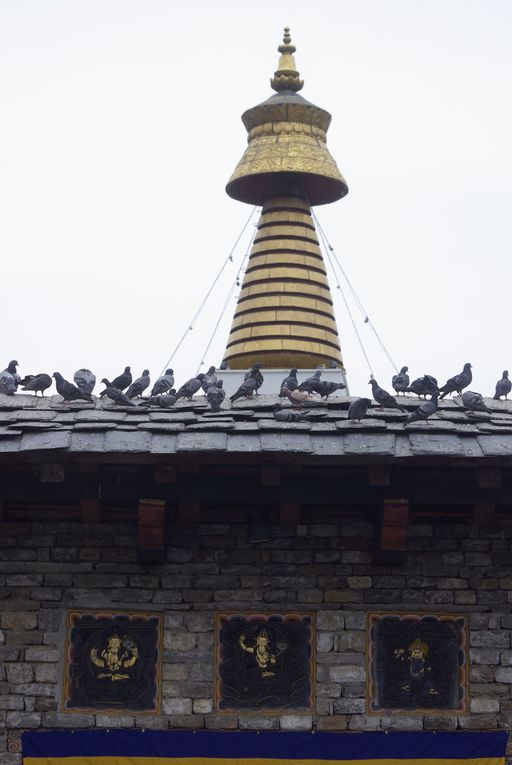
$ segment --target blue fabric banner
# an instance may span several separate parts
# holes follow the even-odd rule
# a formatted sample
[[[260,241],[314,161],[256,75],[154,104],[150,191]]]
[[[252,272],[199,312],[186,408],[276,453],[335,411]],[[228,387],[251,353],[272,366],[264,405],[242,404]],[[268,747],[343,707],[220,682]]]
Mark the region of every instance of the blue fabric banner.
[[[22,735],[24,765],[303,765],[305,761],[322,765],[335,765],[346,762],[356,765],[455,765],[469,762],[473,765],[504,765],[507,736],[505,732],[483,733],[464,732],[458,733],[319,733],[191,732],[124,730],[96,731],[29,732]]]

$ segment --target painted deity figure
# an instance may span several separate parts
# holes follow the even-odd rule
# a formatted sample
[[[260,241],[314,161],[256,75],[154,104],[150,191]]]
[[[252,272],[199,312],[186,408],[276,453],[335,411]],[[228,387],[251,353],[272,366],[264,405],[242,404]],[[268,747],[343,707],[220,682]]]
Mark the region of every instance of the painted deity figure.
[[[429,651],[429,645],[419,639],[417,639],[410,643],[407,649],[401,648],[395,649],[394,653],[397,660],[405,663],[406,672],[404,681],[401,686],[401,690],[408,694],[419,695],[426,692],[433,696],[438,695],[438,691],[433,686],[427,673],[431,672],[431,667],[427,662]]]
[[[130,675],[122,670],[126,670],[134,666],[140,656],[136,645],[126,636],[120,638],[117,634],[113,634],[108,638],[106,647],[98,653],[100,647],[93,647],[90,652],[90,659],[93,664],[100,668],[104,668],[109,671],[97,675],[98,678],[109,678],[114,681],[129,679]]]
[[[239,644],[243,651],[253,655],[258,666],[261,670],[261,677],[274,677],[275,673],[271,668],[275,666],[277,657],[281,651],[277,654],[271,652],[270,639],[266,630],[263,629],[256,635],[253,646],[247,644],[247,639],[245,634],[240,635],[239,640]]]

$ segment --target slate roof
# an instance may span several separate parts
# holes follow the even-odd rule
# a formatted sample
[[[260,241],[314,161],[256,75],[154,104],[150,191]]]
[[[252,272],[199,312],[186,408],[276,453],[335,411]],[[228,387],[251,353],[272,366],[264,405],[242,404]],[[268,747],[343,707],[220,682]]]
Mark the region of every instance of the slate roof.
[[[321,457],[358,457],[409,458],[413,457],[496,458],[512,457],[512,401],[485,400],[492,413],[467,414],[457,403],[458,399],[442,401],[437,415],[428,423],[416,423],[403,427],[404,414],[373,405],[361,424],[347,420],[347,411],[351,398],[333,396],[326,406],[316,403],[315,409],[327,410],[327,421],[311,423],[278,423],[272,417],[272,407],[279,399],[275,396],[258,396],[251,400],[237,401],[231,409],[225,402],[220,413],[212,414],[203,396],[197,396],[191,403],[181,401],[172,409],[123,408],[106,401],[63,403],[59,395],[42,398],[24,394],[8,397],[0,394],[0,460],[10,456],[52,450],[60,453],[127,454],[167,455],[191,452],[212,453],[278,453],[311,455]],[[418,398],[402,398],[405,406],[412,411],[418,404]]]

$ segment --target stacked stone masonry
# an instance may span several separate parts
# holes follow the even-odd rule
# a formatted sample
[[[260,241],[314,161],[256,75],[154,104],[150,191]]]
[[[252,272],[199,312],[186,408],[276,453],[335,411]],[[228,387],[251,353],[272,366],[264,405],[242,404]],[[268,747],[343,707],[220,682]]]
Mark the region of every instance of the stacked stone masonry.
[[[167,563],[145,567],[137,562],[135,523],[88,526],[75,522],[6,522],[0,525],[0,724],[0,765],[20,763],[20,733],[26,729],[131,727],[222,730],[230,729],[355,731],[370,730],[475,730],[510,729],[512,722],[512,529],[458,524],[410,525],[406,561],[397,567],[373,564],[373,524],[361,523],[275,526],[273,541],[258,548],[247,543],[245,523],[224,524],[174,525],[168,531]],[[389,609],[470,614],[470,703],[466,715],[366,714],[366,612]],[[291,610],[316,612],[316,708],[313,714],[252,715],[215,712],[213,703],[214,613],[223,610]],[[65,616],[69,607],[155,610],[165,615],[161,715],[63,714],[60,704]]]

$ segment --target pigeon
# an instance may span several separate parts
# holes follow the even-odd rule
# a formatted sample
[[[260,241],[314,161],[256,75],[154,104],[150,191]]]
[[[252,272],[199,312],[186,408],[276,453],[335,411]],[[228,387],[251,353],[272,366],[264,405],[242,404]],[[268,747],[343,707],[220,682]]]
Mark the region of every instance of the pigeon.
[[[166,393],[160,394],[156,396],[152,396],[142,402],[141,402],[140,406],[147,407],[156,406],[154,407],[168,408],[172,407],[176,401],[176,390],[173,388]]]
[[[287,388],[291,391],[296,389],[298,387],[297,372],[297,368],[292,368],[288,376],[284,378],[281,384],[280,393],[280,397],[286,397],[283,389]]]
[[[216,386],[217,382],[216,370],[215,366],[210,366],[210,367],[204,376],[201,386],[205,394],[210,386]]]
[[[134,381],[132,383],[127,390],[126,394],[129,398],[142,397],[142,394],[150,384],[149,370],[144,369],[142,375]],[[113,385],[110,387],[118,387]]]
[[[313,421],[322,420],[327,418],[327,412],[307,412],[309,411],[300,412],[296,410],[288,408],[284,408],[280,403],[276,403],[273,409],[273,415],[275,420],[279,422],[284,422],[291,423],[289,422]]]
[[[165,374],[158,378],[153,387],[151,391],[150,396],[156,396],[167,392],[173,388],[174,384],[174,370],[169,368],[165,372]]]
[[[220,411],[221,405],[225,398],[226,394],[223,388],[223,380],[218,380],[215,385],[211,385],[206,391],[206,397],[209,404],[212,412],[216,412]]]
[[[488,412],[490,411],[485,403],[481,394],[476,392],[470,391],[464,391],[461,396],[462,401],[464,408],[470,411],[483,411]]]
[[[419,397],[421,396],[425,397],[427,394],[431,394],[438,391],[438,384],[436,378],[430,375],[424,375],[424,376],[413,381],[406,390],[406,392],[410,392],[415,394]]]
[[[403,366],[400,370],[400,372],[392,377],[392,386],[397,394],[401,392],[405,395],[410,383],[410,379],[408,373],[408,366]]]
[[[51,387],[52,383],[52,379],[51,376],[45,373],[40,373],[36,375],[28,375],[20,382],[23,391],[34,391],[36,396],[39,390],[44,397],[44,391]]]
[[[244,382],[250,379],[256,380],[257,385],[255,389],[256,393],[263,384],[264,378],[260,370],[261,368],[261,363],[258,362],[253,365],[251,369],[247,371],[244,377]]]
[[[191,402],[194,394],[198,392],[201,388],[202,382],[204,378],[204,374],[200,373],[195,378],[191,378],[180,387],[176,395],[176,400],[185,397]]]
[[[71,401],[79,399],[91,402],[93,401],[92,396],[80,390],[79,388],[63,378],[59,372],[52,373],[56,383],[57,392],[62,396],[65,401]]]
[[[350,403],[348,411],[348,418],[354,422],[356,420],[360,422],[366,415],[368,409],[371,404],[371,400],[367,398],[361,397],[363,398],[358,398]]]
[[[372,377],[368,383],[371,384],[372,388],[373,397],[381,407],[392,408],[398,409],[403,412],[408,411],[399,404],[393,396],[379,386],[376,380]]]
[[[438,407],[438,399],[439,393],[434,391],[430,400],[422,402],[417,409],[410,413],[403,424],[406,425],[416,421],[425,421],[437,411]]]
[[[508,377],[508,370],[504,370],[501,378],[496,384],[495,393],[492,399],[499,400],[504,395],[506,400],[512,388],[512,383]]]
[[[0,374],[0,392],[4,394],[9,396],[14,395],[17,389],[17,381],[14,375],[7,371],[8,370],[3,370]]]
[[[111,386],[107,386],[105,390],[104,395],[108,397],[112,401],[116,404],[124,406],[128,406],[135,407],[137,406],[126,394],[117,388]]]
[[[307,392],[298,390],[298,388],[292,391],[287,388],[283,389],[284,390],[286,398],[288,398],[294,407],[302,407],[305,402],[311,402],[312,400],[311,396]]]
[[[115,378],[110,382],[107,378],[103,378],[101,382],[107,387],[114,387],[122,391],[126,389],[132,382],[131,367],[127,366],[122,374]],[[101,391],[99,395],[101,397],[105,395],[105,391]]]
[[[346,386],[342,383],[338,383],[329,381],[325,381],[319,380],[316,385],[314,389],[321,397],[327,400],[328,396],[335,392],[336,390],[340,390],[345,389]]]
[[[243,381],[237,390],[230,398],[231,403],[232,403],[242,397],[251,398],[257,390],[259,386],[258,381],[254,378],[249,377]]]
[[[316,384],[319,382],[322,374],[322,369],[318,368],[311,377],[308,378],[298,385],[298,390],[307,392],[312,393],[315,389]]]
[[[80,369],[75,372],[73,380],[79,389],[86,393],[90,395],[95,387],[96,381],[96,377],[90,370],[86,369]]]
[[[472,382],[471,363],[465,363],[462,372],[449,379],[440,389],[442,399],[449,394],[456,392],[460,395],[462,394],[462,390],[468,386]]]
[[[14,383],[14,392],[16,391],[21,381],[21,379],[17,372],[18,361],[13,360],[9,362],[7,368],[3,370],[1,374],[11,375],[13,379]],[[10,390],[12,386],[11,380],[7,376],[5,379],[4,387]],[[10,392],[5,395],[12,395]]]

